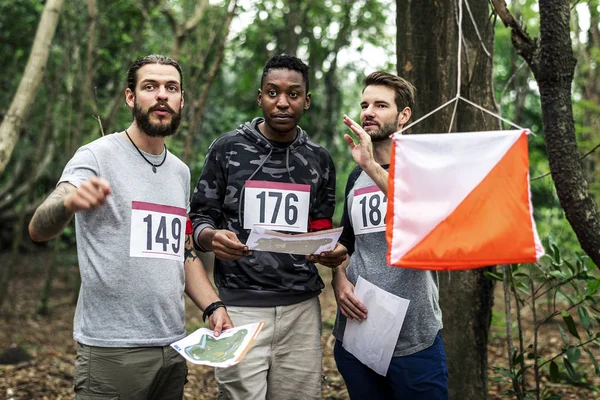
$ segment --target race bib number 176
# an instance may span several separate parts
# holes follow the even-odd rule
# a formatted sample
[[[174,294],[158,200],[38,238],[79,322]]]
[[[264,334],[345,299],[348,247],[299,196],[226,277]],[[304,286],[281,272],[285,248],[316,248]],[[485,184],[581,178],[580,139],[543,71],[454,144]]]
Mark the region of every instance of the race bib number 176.
[[[132,206],[130,244],[130,256],[135,257],[156,258],[178,260],[183,261],[184,252],[186,217],[187,214],[184,208],[137,201],[133,201]]]
[[[297,232],[307,232],[310,196],[310,185],[262,181],[247,181],[245,186],[244,203],[244,229],[251,229],[255,225],[274,230]]]

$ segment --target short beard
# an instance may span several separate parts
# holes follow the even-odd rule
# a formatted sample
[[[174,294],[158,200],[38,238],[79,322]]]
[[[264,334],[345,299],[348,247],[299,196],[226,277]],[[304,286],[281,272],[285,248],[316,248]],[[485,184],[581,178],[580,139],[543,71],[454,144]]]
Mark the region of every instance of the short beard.
[[[372,143],[382,142],[386,140],[389,140],[391,135],[397,131],[397,123],[385,123],[378,131],[370,133]]]
[[[140,108],[137,102],[134,102],[134,107],[132,111],[136,124],[142,132],[151,137],[166,137],[175,134],[181,121],[181,112],[175,112],[165,103],[161,103],[164,105],[171,111],[171,119],[170,123],[165,125],[152,123],[150,120],[150,112],[152,112],[156,106],[150,107],[148,111],[146,112]],[[156,105],[162,104],[160,103]]]

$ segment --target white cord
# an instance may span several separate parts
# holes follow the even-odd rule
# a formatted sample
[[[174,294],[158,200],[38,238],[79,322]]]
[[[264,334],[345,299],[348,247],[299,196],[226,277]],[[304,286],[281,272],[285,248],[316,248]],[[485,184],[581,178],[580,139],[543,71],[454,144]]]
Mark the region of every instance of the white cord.
[[[488,57],[492,57],[490,53],[487,49],[478,29],[478,27],[472,13],[469,5],[468,0],[464,0],[468,12],[474,28],[478,38],[484,51]]]
[[[400,134],[415,125],[447,106],[453,102],[456,102],[452,115],[448,132],[451,131],[454,120],[457,110],[458,100],[462,100],[469,104],[506,123],[521,130],[527,130],[528,134],[532,132],[512,122],[465,98],[461,94],[462,65],[462,38],[463,34],[462,25],[463,13],[462,2],[464,1],[466,5],[473,24],[478,37],[486,54],[490,57],[490,54],[485,47],[475,21],[468,4],[467,0],[458,0],[459,9],[458,22],[458,42],[457,65],[457,93],[455,97],[432,111],[396,132],[395,134]]]

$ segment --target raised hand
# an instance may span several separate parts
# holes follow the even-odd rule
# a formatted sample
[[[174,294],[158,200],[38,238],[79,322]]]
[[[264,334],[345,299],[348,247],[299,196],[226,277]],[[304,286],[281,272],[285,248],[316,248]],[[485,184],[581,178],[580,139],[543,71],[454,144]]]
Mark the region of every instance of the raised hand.
[[[356,122],[346,115],[344,115],[343,120],[344,124],[347,125],[358,138],[358,145],[349,134],[344,134],[344,139],[349,146],[354,160],[361,168],[366,169],[370,164],[374,163],[373,147],[370,135],[364,130],[360,124]]]
[[[72,213],[75,213],[79,211],[95,209],[106,204],[107,198],[112,192],[109,184],[105,179],[98,177],[91,177],[90,179],[84,182],[75,190],[70,192],[64,199],[64,205],[67,210]]]

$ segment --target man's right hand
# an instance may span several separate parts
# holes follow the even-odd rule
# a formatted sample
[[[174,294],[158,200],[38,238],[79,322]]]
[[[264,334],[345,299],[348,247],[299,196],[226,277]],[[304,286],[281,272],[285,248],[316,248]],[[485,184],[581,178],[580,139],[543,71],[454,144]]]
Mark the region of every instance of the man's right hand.
[[[72,217],[78,211],[94,209],[105,204],[107,196],[111,194],[110,186],[106,180],[98,177],[93,177],[82,183],[79,189],[67,182],[61,182],[42,204],[38,208],[35,212],[29,225],[29,232],[33,241],[46,241],[56,237],[61,233]]]
[[[98,177],[91,177],[90,179],[84,182],[75,190],[71,190],[69,194],[64,199],[64,205],[67,211],[71,213],[75,213],[84,210],[91,210],[102,206],[106,204],[107,196],[112,193],[109,183],[105,179]]]
[[[233,261],[246,256],[252,254],[248,247],[240,241],[235,233],[227,230],[214,230],[211,242],[212,250],[217,258],[221,260]]]
[[[361,321],[367,318],[367,309],[358,299],[354,294],[354,285],[348,280],[345,272],[346,268],[342,267],[337,269],[333,276],[332,283],[336,300],[341,313],[347,318]]]

